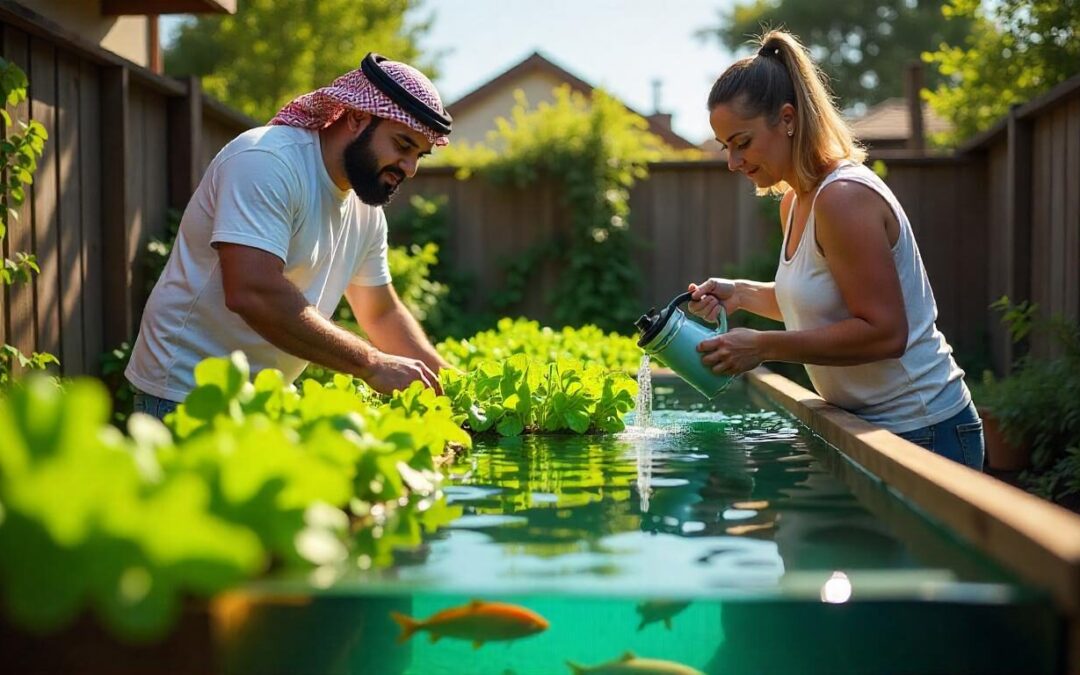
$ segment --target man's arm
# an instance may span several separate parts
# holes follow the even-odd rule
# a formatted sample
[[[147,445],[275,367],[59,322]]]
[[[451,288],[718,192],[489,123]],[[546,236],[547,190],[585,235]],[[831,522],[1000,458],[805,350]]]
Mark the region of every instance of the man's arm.
[[[379,392],[388,393],[396,389],[405,389],[413,380],[420,380],[428,386],[438,388],[438,381],[432,369],[419,359],[384,353],[350,332],[325,319],[283,274],[284,262],[275,255],[252,247],[225,243],[216,245],[221,264],[226,307],[239,315],[252,329],[275,346],[291,354],[341,372],[358,376]]]
[[[400,300],[392,285],[374,286],[362,286],[351,284],[347,289],[345,295],[360,326],[368,336],[372,344],[384,352],[419,359],[435,372],[449,366],[436,351],[419,324]]]

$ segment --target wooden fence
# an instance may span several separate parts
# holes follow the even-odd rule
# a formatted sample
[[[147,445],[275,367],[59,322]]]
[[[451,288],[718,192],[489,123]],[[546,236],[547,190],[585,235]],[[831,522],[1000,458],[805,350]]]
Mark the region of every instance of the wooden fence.
[[[33,251],[43,270],[32,284],[11,286],[0,297],[0,339],[27,351],[48,351],[60,356],[65,374],[96,372],[100,353],[134,337],[146,292],[142,271],[145,242],[164,227],[168,208],[183,208],[207,164],[220,147],[254,122],[203,96],[197,81],[160,77],[84,41],[20,5],[0,0],[0,53],[28,72],[31,98],[17,113],[43,122],[50,136],[30,195],[4,242],[4,252]],[[939,325],[964,360],[1006,370],[1016,354],[989,303],[1002,295],[1038,302],[1044,310],[1073,319],[1080,317],[1080,79],[1079,75],[1028,104],[1015,108],[1004,121],[947,157],[881,156],[888,168],[887,178],[911,217],[940,307]],[[767,242],[777,226],[746,181],[716,162],[657,163],[632,190],[630,228],[642,243],[637,256],[642,275],[641,307],[659,304],[683,289],[688,281],[722,273],[726,265],[768,250]],[[481,179],[455,180],[451,170],[427,168],[405,186],[390,212],[391,222],[410,194],[448,195],[450,239],[446,253],[458,267],[477,275],[477,304],[502,283],[502,262],[567,228],[568,216],[555,183],[519,190],[493,187]],[[546,263],[520,310],[529,316],[551,317],[547,299],[560,271],[559,259]],[[1040,337],[1031,344],[1035,355],[1053,354],[1055,346]]]
[[[965,246],[974,239],[985,240],[987,272],[983,305],[1005,294],[1015,300],[1029,299],[1039,305],[1044,316],[1057,315],[1074,321],[1080,318],[1080,73],[1035,100],[1013,109],[1005,119],[961,148],[956,155],[971,160],[979,187],[973,194],[957,183],[953,199],[971,204],[973,209],[985,209],[985,218],[965,235]],[[1006,370],[1017,354],[996,314],[988,312],[981,327],[989,337],[994,365],[999,372]],[[1035,357],[1057,354],[1060,347],[1044,334],[1035,335],[1030,346]],[[949,283],[963,285],[964,278],[949,277]]]
[[[728,172],[722,162],[663,162],[650,165],[649,178],[636,184],[630,192],[631,213],[629,226],[639,245],[635,262],[642,272],[638,299],[644,309],[667,301],[686,288],[686,283],[721,274],[726,264],[736,263],[763,249],[770,228],[779,227],[775,221],[766,221],[765,212],[748,181]],[[496,187],[482,179],[457,180],[451,167],[423,168],[415,178],[404,184],[387,213],[392,234],[395,215],[407,205],[410,196],[418,194],[430,197],[446,196],[449,239],[444,255],[456,268],[469,271],[477,282],[473,308],[483,307],[505,279],[505,264],[534,246],[568,231],[570,215],[562,201],[562,190],[556,182],[544,182],[526,188]],[[551,295],[561,268],[560,254],[553,255],[538,272],[520,309],[521,314],[545,320],[552,316]]]
[[[1017,354],[998,315],[987,306],[1002,295],[1038,302],[1044,313],[1080,318],[1080,75],[1028,104],[1014,109],[1004,121],[948,156],[879,153],[887,168],[886,179],[909,215],[939,305],[939,325],[966,366],[1006,372]],[[685,288],[686,282],[721,273],[727,263],[740,262],[768,250],[769,229],[779,225],[762,217],[769,207],[754,196],[746,179],[728,172],[724,162],[653,163],[649,177],[631,190],[631,228],[644,245],[637,261],[642,271],[642,308],[659,303]],[[449,250],[444,252],[457,266],[475,273],[480,282],[479,303],[504,280],[501,264],[567,225],[567,215],[553,184],[526,190],[492,187],[481,178],[456,181],[450,168],[426,169],[404,186],[389,214],[392,232],[394,214],[411,194],[448,197]],[[544,299],[559,272],[558,260],[550,262],[520,311],[543,320],[552,314]],[[1057,348],[1042,335],[1031,342],[1036,356],[1052,355]]]
[[[145,296],[143,252],[150,237],[163,231],[168,208],[183,208],[210,158],[226,142],[253,122],[202,96],[197,83],[158,76],[80,39],[18,4],[0,0],[0,55],[24,69],[30,81],[30,99],[16,111],[20,119],[31,118],[43,124],[50,135],[29,195],[3,243],[5,256],[22,250],[36,255],[42,271],[31,284],[17,284],[0,293],[0,342],[12,343],[24,352],[47,351],[59,356],[64,374],[97,373],[100,353],[134,337]]]

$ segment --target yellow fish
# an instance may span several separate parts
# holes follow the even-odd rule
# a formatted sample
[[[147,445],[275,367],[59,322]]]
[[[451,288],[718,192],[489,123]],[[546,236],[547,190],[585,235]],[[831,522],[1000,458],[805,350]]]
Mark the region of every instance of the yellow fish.
[[[688,666],[667,660],[637,658],[633,652],[628,651],[619,659],[591,667],[582,666],[569,661],[567,663],[575,675],[704,675],[704,673]]]
[[[433,643],[444,637],[458,638],[472,641],[474,648],[478,648],[486,642],[512,640],[528,636],[546,630],[550,625],[543,617],[527,608],[512,604],[483,602],[479,600],[474,600],[466,605],[443,610],[424,620],[418,620],[393,611],[389,616],[402,627],[402,633],[398,639],[398,644],[407,641],[416,631],[427,630]]]

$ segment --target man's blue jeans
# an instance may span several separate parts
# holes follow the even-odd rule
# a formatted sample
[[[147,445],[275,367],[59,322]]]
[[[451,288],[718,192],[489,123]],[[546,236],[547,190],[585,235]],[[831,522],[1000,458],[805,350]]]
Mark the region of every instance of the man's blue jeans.
[[[969,404],[966,408],[956,415],[942,422],[919,429],[901,433],[897,435],[930,451],[979,471],[983,470],[983,465],[985,450],[982,423],[973,404]]]
[[[141,412],[154,416],[160,420],[177,408],[179,404],[173,401],[161,398],[135,390],[135,394],[133,406],[134,412]]]

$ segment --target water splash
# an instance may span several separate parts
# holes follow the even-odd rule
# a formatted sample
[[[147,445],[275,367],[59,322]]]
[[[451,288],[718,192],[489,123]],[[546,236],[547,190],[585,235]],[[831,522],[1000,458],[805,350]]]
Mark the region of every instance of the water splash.
[[[635,426],[641,429],[649,427],[651,421],[652,405],[653,401],[650,362],[650,355],[646,352],[642,357],[637,376],[638,392],[635,413]]]
[[[650,499],[652,488],[652,449],[650,445],[646,444],[640,444],[637,448],[637,477],[636,484],[639,496],[639,508],[641,513],[648,513],[650,505]]]

